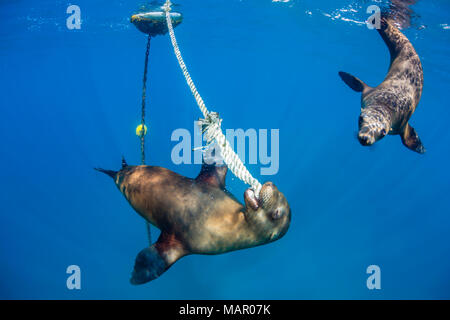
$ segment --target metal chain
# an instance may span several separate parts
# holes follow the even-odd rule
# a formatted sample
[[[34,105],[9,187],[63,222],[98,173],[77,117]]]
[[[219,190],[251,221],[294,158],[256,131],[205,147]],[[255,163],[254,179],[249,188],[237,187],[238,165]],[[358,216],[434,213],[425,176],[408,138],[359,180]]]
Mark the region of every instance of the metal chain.
[[[145,124],[146,102],[146,88],[147,80],[148,64],[150,47],[151,37],[149,34],[148,38],[145,57],[145,61],[144,72],[143,80],[142,101],[141,123],[141,132],[140,136],[141,146],[141,165],[145,165]]]
[[[148,64],[150,48],[151,38],[149,34],[148,37],[146,50],[145,57],[145,61],[143,81],[142,98],[141,121],[140,141],[141,151],[141,165],[145,165],[145,141],[146,129],[145,125],[146,103],[146,98],[147,80]],[[146,225],[148,240],[150,245],[152,244],[151,237],[151,232],[150,223],[146,220]]]

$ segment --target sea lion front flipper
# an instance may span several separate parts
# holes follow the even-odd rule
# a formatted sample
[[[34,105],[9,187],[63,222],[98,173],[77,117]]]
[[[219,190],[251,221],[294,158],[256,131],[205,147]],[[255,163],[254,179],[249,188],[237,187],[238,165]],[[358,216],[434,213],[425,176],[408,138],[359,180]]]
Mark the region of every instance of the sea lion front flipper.
[[[362,92],[370,87],[367,85],[362,81],[356,77],[348,73],[344,72],[340,71],[342,72],[339,72],[339,75],[344,82],[352,89],[357,92]]]
[[[421,141],[415,129],[408,123],[401,134],[402,143],[408,148],[418,153],[423,154],[427,151],[426,150]]]
[[[182,257],[187,254],[182,245],[173,235],[170,235],[165,232],[162,232],[157,242],[151,246],[142,250],[136,257],[134,269],[130,280],[131,284],[138,285],[146,283],[155,279],[169,269],[172,264]]]
[[[228,168],[226,165],[219,166],[212,164],[203,163],[201,170],[199,174],[196,179],[197,181],[201,181],[209,184],[216,187],[223,189],[225,188],[225,184],[226,176]]]

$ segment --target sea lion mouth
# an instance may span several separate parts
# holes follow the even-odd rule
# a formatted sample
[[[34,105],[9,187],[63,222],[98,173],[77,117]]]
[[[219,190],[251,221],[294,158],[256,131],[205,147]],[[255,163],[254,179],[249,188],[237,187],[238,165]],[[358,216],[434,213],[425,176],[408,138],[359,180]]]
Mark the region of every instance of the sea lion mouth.
[[[267,208],[276,202],[276,193],[277,189],[275,185],[271,182],[266,182],[262,187],[258,198],[256,195],[255,191],[250,188],[245,191],[244,195],[244,199],[247,206],[256,211],[261,208]]]
[[[373,145],[376,141],[378,141],[386,136],[387,133],[385,129],[379,129],[369,128],[369,126],[365,126],[360,129],[360,130],[358,134],[358,139],[362,146],[369,146]]]
[[[244,199],[247,207],[249,207],[255,211],[259,209],[259,202],[253,189],[247,189],[244,194]]]
[[[370,146],[374,144],[375,143],[375,139],[373,135],[369,133],[359,133],[358,138],[359,141],[361,145],[366,146]]]

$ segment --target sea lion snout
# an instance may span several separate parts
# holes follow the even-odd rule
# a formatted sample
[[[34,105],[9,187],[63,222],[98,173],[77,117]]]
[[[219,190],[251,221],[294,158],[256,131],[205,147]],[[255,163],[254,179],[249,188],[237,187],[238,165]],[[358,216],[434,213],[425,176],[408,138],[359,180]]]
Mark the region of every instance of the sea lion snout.
[[[244,194],[244,198],[246,205],[254,211],[258,210],[261,208],[267,208],[271,206],[271,204],[276,202],[279,192],[276,186],[271,182],[267,182],[261,187],[259,198],[256,197],[255,191],[251,188],[247,189]]]
[[[376,141],[376,140],[373,133],[367,128],[363,128],[363,130],[360,130],[359,134],[358,135],[358,139],[361,145],[365,146],[369,146],[373,145]]]
[[[386,136],[388,131],[388,125],[387,121],[384,121],[384,116],[376,111],[368,109],[368,114],[364,113],[360,115],[359,122],[359,126],[358,139],[361,145],[366,146],[370,146]]]
[[[266,211],[268,215],[272,220],[276,220],[280,219],[285,216],[290,214],[290,211],[288,203],[285,197],[272,182],[266,182],[263,186],[260,192],[260,198],[261,208]]]
[[[279,192],[276,186],[271,182],[266,182],[262,187],[260,191],[259,198],[256,197],[255,191],[251,188],[247,189],[244,194],[244,197],[246,205],[255,211],[261,208],[267,209],[274,203],[277,201],[278,196]]]
[[[381,139],[387,135],[385,134],[387,134],[385,129],[378,129],[380,130],[375,129],[371,129],[367,127],[364,127],[359,131],[358,135],[358,139],[361,145],[364,146],[370,146],[374,144],[377,141]]]
[[[266,182],[262,187],[260,193],[260,199],[261,205],[263,208],[267,208],[272,204],[276,202],[279,194],[278,188],[271,182]]]

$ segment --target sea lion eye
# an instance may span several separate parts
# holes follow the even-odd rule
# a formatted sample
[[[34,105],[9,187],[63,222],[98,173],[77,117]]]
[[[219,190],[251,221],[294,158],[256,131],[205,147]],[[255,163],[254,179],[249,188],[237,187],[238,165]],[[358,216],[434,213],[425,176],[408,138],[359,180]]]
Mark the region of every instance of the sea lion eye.
[[[284,212],[281,208],[277,208],[272,214],[272,218],[275,220],[281,218],[283,216],[283,212]]]

